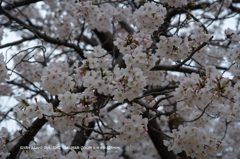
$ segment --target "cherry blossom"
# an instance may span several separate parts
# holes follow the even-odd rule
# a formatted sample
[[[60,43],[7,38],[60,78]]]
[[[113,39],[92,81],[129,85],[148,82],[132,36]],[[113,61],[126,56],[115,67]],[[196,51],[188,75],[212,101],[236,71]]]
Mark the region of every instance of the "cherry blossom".
[[[0,3],[1,20],[0,31],[1,52],[0,57],[0,94],[1,100],[0,121],[1,125],[0,136],[0,158],[121,158],[185,158],[189,156],[193,158],[233,158],[239,156],[239,152],[240,86],[240,78],[239,25],[226,26],[238,22],[238,2],[229,0],[221,1],[167,0],[105,1],[73,0],[59,1],[25,1],[27,2],[5,0]],[[16,129],[10,131],[11,122],[17,123]]]

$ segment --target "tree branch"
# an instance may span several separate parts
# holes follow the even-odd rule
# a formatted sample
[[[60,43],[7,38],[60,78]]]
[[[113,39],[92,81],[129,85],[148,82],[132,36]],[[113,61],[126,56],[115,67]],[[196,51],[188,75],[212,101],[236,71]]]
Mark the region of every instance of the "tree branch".
[[[176,66],[178,65],[171,65],[173,66],[167,65],[157,65],[155,66],[150,70],[153,71],[161,70],[166,71],[173,71],[185,73],[190,73],[188,74],[193,73],[195,73],[200,74],[201,72],[200,70],[187,67],[181,67],[177,68]]]
[[[92,123],[91,121],[87,127],[87,129],[91,129],[90,130],[88,130],[82,129],[79,131],[77,131],[71,144],[71,146],[84,146],[86,142],[89,139],[86,137],[90,136],[90,135],[92,131],[91,128],[92,130],[94,128],[95,124],[95,123],[93,120]],[[73,149],[77,152],[81,151],[81,149]]]
[[[2,45],[0,45],[0,49],[11,46],[17,45],[22,43],[26,41],[32,40],[38,38],[35,36],[31,36],[33,37],[23,37],[23,39],[9,43]]]
[[[33,123],[28,129],[17,143],[17,144],[13,146],[11,150],[10,151],[9,150],[10,154],[7,158],[8,159],[15,159],[19,151],[21,146],[28,146],[30,142],[34,139],[34,137],[42,127],[47,121],[45,118],[46,117],[44,117],[40,119],[36,119]],[[58,104],[59,106],[59,100],[57,98],[51,103],[56,107]]]
[[[15,8],[28,5],[34,3],[41,1],[43,0],[22,0],[20,1],[15,1],[11,4],[9,4],[5,6],[2,7],[6,10],[11,10]]]
[[[184,60],[179,64],[173,67],[178,68],[180,67],[184,64],[189,60],[190,60],[195,53],[200,50],[209,43],[206,42],[203,42],[202,44],[192,51],[190,55]],[[211,41],[213,37],[213,36],[208,40]]]
[[[20,146],[28,146],[30,142],[31,141],[35,138],[34,137],[42,127],[47,121],[44,117],[41,119],[36,119],[33,123],[31,127],[29,127],[25,134],[24,134],[15,146],[10,150],[10,155],[6,158],[9,159],[15,159],[20,149]]]
[[[166,140],[167,139],[166,136],[158,132],[161,132],[161,130],[159,126],[156,121],[156,119],[154,119],[149,122],[147,126],[148,126],[148,133],[155,147],[162,159],[176,159],[176,157],[174,153],[172,152],[174,151],[168,151],[168,148],[163,144],[163,140]],[[146,118],[148,115],[148,114],[146,111],[144,115]],[[157,130],[159,131],[156,131]]]
[[[63,41],[59,39],[50,37],[51,36],[47,36],[47,35],[40,32],[32,27],[31,27],[24,22],[18,18],[13,16],[3,9],[1,5],[0,8],[0,13],[4,14],[7,17],[11,20],[12,20],[18,23],[18,24],[23,26],[39,38],[40,38],[46,41],[47,42],[54,44],[60,45],[64,45],[65,46],[73,49],[79,54],[81,58],[85,59],[85,57],[83,55],[83,50],[82,52],[81,48],[74,44],[70,43],[66,41]]]

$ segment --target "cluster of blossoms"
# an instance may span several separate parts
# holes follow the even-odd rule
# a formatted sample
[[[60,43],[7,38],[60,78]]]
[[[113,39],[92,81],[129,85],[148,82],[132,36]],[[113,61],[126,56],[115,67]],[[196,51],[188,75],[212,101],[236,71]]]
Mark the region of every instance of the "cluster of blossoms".
[[[80,111],[76,109],[78,109],[77,104],[79,104],[80,103],[81,93],[77,93],[77,94],[69,92],[68,90],[67,92],[66,92],[63,94],[59,94],[59,98],[60,102],[59,104],[59,108],[66,113],[68,113],[72,111]]]
[[[233,47],[229,50],[229,54],[230,54],[228,57],[228,61],[232,63],[235,63],[235,65],[240,65],[240,52],[239,47],[235,46]],[[238,74],[233,74],[236,75]]]
[[[236,83],[233,88],[231,80],[227,78],[222,77],[215,67],[210,66],[205,68],[205,76],[201,77],[197,74],[191,73],[191,77],[187,77],[180,85],[176,90],[174,94],[177,99],[182,100],[186,106],[187,105],[191,107],[198,106],[202,110],[206,109],[206,111],[210,114],[216,115],[221,112],[221,114],[226,116],[230,120],[240,120],[236,112],[240,112],[238,106],[233,103],[233,99],[238,100],[238,90],[236,93],[237,88],[240,84]]]
[[[123,141],[123,144],[133,145],[137,143],[145,138],[147,134],[147,125],[148,121],[147,118],[143,118],[139,115],[132,115],[130,119],[119,119],[119,121],[117,125],[115,126],[118,128],[118,132],[120,132],[119,138]]]
[[[99,5],[99,6],[90,1],[80,1],[77,5],[78,13],[79,17],[84,17],[90,28],[92,29],[96,28],[99,31],[105,32],[110,30],[107,29],[111,28],[111,23],[113,19],[112,17],[114,17],[116,21],[127,20],[125,21],[133,20],[137,26],[142,32],[151,33],[155,29],[162,24],[163,24],[166,13],[166,9],[161,5],[157,5],[154,3],[148,2],[138,9],[132,14],[129,8],[114,7],[111,5],[106,3]]]
[[[93,2],[89,1],[82,1],[76,4],[79,11],[78,13],[79,17],[81,17],[85,18],[87,23],[91,30],[92,29],[96,28],[99,31],[105,32],[109,31],[109,28],[111,28],[112,15],[114,14],[114,9],[111,5],[107,3],[100,5],[100,7],[97,7],[99,6],[93,4]]]
[[[59,102],[57,106],[47,102],[47,104],[39,102],[32,104],[28,102],[25,96],[16,97],[19,104],[14,110],[17,114],[17,119],[23,122],[24,125],[32,119],[45,117],[50,125],[60,132],[64,132],[76,130],[80,130],[77,125],[83,125],[87,126],[90,121],[109,115],[108,113],[103,113],[102,108],[97,107],[102,114],[95,117],[97,96],[107,96],[108,100],[115,101],[127,105],[124,111],[117,111],[124,115],[111,121],[104,121],[110,129],[115,126],[117,131],[120,133],[119,138],[123,144],[133,145],[142,140],[146,140],[148,119],[139,115],[146,111],[144,107],[138,104],[126,104],[125,101],[129,100],[130,102],[135,98],[141,96],[145,86],[150,85],[145,88],[167,84],[171,81],[180,81],[166,72],[162,73],[149,71],[155,66],[158,59],[170,65],[172,61],[180,61],[189,56],[189,53],[202,43],[207,43],[211,37],[200,23],[194,27],[194,34],[184,39],[175,35],[171,37],[160,36],[160,42],[156,44],[157,48],[156,53],[150,48],[153,41],[150,36],[153,30],[162,25],[167,11],[165,7],[153,1],[146,2],[138,9],[133,12],[127,7],[119,5],[115,8],[113,3],[97,3],[90,1],[80,1],[75,5],[68,5],[70,0],[64,2],[51,0],[47,1],[43,1],[55,12],[49,15],[50,19],[56,16],[52,29],[57,33],[52,33],[48,35],[56,35],[61,39],[76,39],[72,33],[77,32],[78,26],[84,24],[87,29],[95,29],[100,32],[108,32],[112,26],[114,21],[125,21],[134,23],[139,28],[139,33],[128,35],[125,39],[117,38],[114,44],[122,54],[126,67],[121,68],[117,65],[110,54],[114,54],[114,50],[108,53],[99,45],[93,48],[93,52],[85,52],[86,59],[76,64],[74,71],[64,64],[56,63],[44,68],[40,65],[34,65],[27,61],[26,54],[19,58],[14,59],[17,71],[28,80],[34,82],[41,82],[42,89],[49,92],[51,95],[55,95]],[[216,115],[220,114],[229,120],[237,122],[240,118],[240,110],[239,106],[240,96],[240,83],[221,76],[214,67],[206,67],[203,76],[192,73],[191,76],[184,79],[173,95],[181,102],[177,102],[178,113],[189,119],[193,119],[200,116],[204,109],[205,113],[198,121],[185,127],[177,125],[174,125],[176,129],[170,135],[174,140],[169,142],[165,141],[166,146],[177,153],[185,151],[187,155],[198,158],[207,158],[212,156],[217,152],[221,152],[226,146],[225,142],[217,139],[211,136],[207,136],[201,128],[205,125],[210,125],[207,116]],[[96,151],[92,150],[84,150],[78,153],[72,151],[65,156],[61,156],[60,150],[50,150],[45,154],[39,151],[39,157],[54,158],[106,158]],[[240,54],[237,47],[230,51],[231,57],[228,61],[237,63],[231,69],[232,74],[239,78]],[[0,56],[0,82],[4,82],[8,77],[2,53]],[[190,1],[185,0],[162,0],[161,3],[166,3],[171,7],[182,7]],[[164,106],[176,102],[170,99],[159,102],[157,110],[168,112],[173,111],[173,106],[166,108]],[[205,46],[192,57],[201,64],[205,66],[203,53],[208,52]],[[166,98],[165,94],[155,97],[150,96],[142,99],[150,106],[155,105],[158,98]],[[238,34],[229,29],[224,32],[228,38],[237,43],[240,38]],[[0,131],[0,148],[3,152],[2,156],[6,155],[4,146],[6,139],[1,138],[2,132]],[[4,92],[0,94],[9,94],[10,91],[8,85],[0,85],[0,87]],[[181,120],[179,114],[174,114],[168,118],[173,121]],[[22,158],[32,158],[36,157],[36,152],[31,151],[28,156],[22,156]],[[161,116],[161,124],[167,125],[167,116]],[[131,149],[129,153],[136,158],[135,150],[138,146]],[[66,11],[58,10],[59,6],[63,6],[67,4],[64,8]],[[149,141],[140,148],[148,147]],[[150,115],[155,111],[149,110]],[[0,42],[2,29],[0,28]],[[140,156],[143,158],[152,158],[150,157]],[[234,135],[235,131],[233,131],[230,135]],[[163,130],[169,131],[168,127]],[[80,91],[80,88],[82,93],[75,93]],[[118,124],[114,123],[118,120]],[[153,157],[157,154],[153,153]]]
[[[177,152],[184,150],[187,154],[193,157],[200,158],[207,158],[215,154],[216,151],[221,152],[226,145],[225,141],[219,141],[212,137],[205,138],[203,142],[201,138],[196,142],[197,137],[192,137],[195,133],[195,131],[199,132],[201,130],[194,130],[197,129],[208,129],[213,126],[216,122],[209,118],[210,117],[202,113],[204,110],[208,115],[212,114],[215,116],[219,114],[229,121],[238,121],[240,118],[239,114],[240,112],[239,106],[240,96],[239,92],[240,88],[240,83],[221,76],[219,72],[213,67],[206,67],[202,77],[196,74],[192,73],[190,77],[185,78],[184,80],[176,90],[174,94],[177,99],[182,100],[177,104],[178,111],[186,120],[190,120],[197,119],[202,114],[200,119],[192,123],[188,123],[189,128],[185,128],[179,127],[179,130],[175,130],[172,135],[174,139],[174,143],[165,142],[166,146],[167,144],[172,151],[172,149]],[[197,147],[191,143],[200,143]],[[218,124],[218,128],[214,128],[214,131],[217,131],[220,127]],[[196,136],[202,136],[200,133]],[[193,128],[194,132],[190,132]],[[184,136],[191,134],[192,136]],[[189,141],[185,141],[186,139],[190,139]],[[222,128],[226,127],[224,124]],[[201,112],[198,112],[200,108]],[[218,131],[222,132],[222,129]],[[222,136],[226,136],[223,133]]]
[[[119,38],[118,37],[114,43],[118,48],[123,55],[124,55],[123,58],[125,60],[125,64],[130,67],[135,67],[139,68],[145,72],[145,71],[149,70],[154,66],[156,61],[157,61],[157,57],[153,54],[152,54],[151,50],[148,50],[144,52],[151,44],[151,40],[149,36],[141,33],[139,34],[133,34],[135,35],[129,34],[126,39],[123,40]]]
[[[170,59],[174,61],[177,61],[186,58],[188,54],[189,48],[189,42],[187,38],[183,39],[174,35],[168,39],[164,36],[160,36],[160,42],[158,43],[157,44],[158,49],[156,51],[156,55],[160,56],[160,58],[164,58],[163,57],[167,60]]]
[[[229,53],[227,57],[228,57],[228,61],[232,63],[234,63],[234,65],[230,68],[230,72],[231,72],[233,76],[234,74],[234,80],[238,79],[239,78],[240,70],[239,72],[240,60],[240,55],[239,46],[237,46],[238,43],[239,45],[240,35],[237,35],[239,34],[233,31],[233,30],[228,28],[228,29],[225,30],[226,39],[230,39],[233,44],[237,44],[235,46],[231,47],[229,51]]]
[[[24,94],[20,96],[16,96],[15,99],[19,102],[17,107],[14,107],[14,110],[17,114],[17,119],[23,121],[24,123],[28,123],[32,119],[36,117],[41,118],[43,117],[43,112],[47,110],[44,103],[41,102],[37,102],[37,99],[35,99],[36,104],[30,104],[27,100]]]
[[[206,33],[201,24],[197,24],[190,33],[188,39],[186,35],[184,39],[178,36],[174,35],[171,37],[159,36],[160,41],[155,45],[157,46],[156,53],[155,55],[160,57],[162,63],[163,59],[167,61],[181,61],[182,59],[186,59],[190,54],[193,51],[198,47],[203,44],[203,42],[207,43],[207,42],[212,39],[211,34]],[[223,54],[222,55],[223,50],[219,51],[221,49],[214,47],[212,47],[204,46],[193,55],[193,59],[194,59],[203,66],[206,66],[210,64],[213,65],[217,64],[222,61],[220,59],[222,58]],[[171,64],[169,63],[164,63],[167,64]],[[219,58],[215,58],[215,56],[217,57]]]
[[[143,73],[140,69],[136,68],[132,68],[128,67],[125,69],[119,69],[117,66],[114,71],[115,72],[114,77],[115,75],[115,82],[113,83],[115,86],[115,91],[113,94],[115,95],[113,100],[122,101],[126,98],[130,100],[130,101],[137,97],[141,95],[142,92],[144,87],[146,84],[146,80],[144,76],[143,77]]]
[[[116,41],[114,41],[114,45],[116,45],[117,46],[119,50],[123,55],[133,53],[134,49],[135,49],[139,46],[142,46],[142,49],[145,50],[151,46],[152,42],[151,36],[149,34],[141,33],[135,33],[133,34],[129,34],[125,39],[119,38],[116,39]]]
[[[131,9],[126,7],[118,7],[120,6],[114,7],[113,5],[106,3],[99,4],[91,1],[74,1],[76,2],[68,0],[60,2],[52,1],[43,1],[47,5],[42,6],[47,9],[49,8],[45,6],[50,6],[50,10],[54,11],[54,15],[50,12],[46,15],[45,19],[50,20],[54,17],[59,16],[59,19],[53,21],[49,21],[49,23],[54,23],[54,27],[52,29],[48,28],[45,28],[49,34],[49,35],[53,35],[57,36],[61,39],[74,39],[75,34],[72,34],[76,27],[82,26],[82,22],[83,21],[79,20],[84,18],[85,24],[90,29],[95,29],[101,32],[108,32],[111,27],[113,21],[130,21],[132,17]],[[63,10],[58,10],[59,6]]]
[[[228,57],[228,61],[232,63],[233,63],[235,64],[231,67],[229,71],[231,72],[234,77],[235,82],[238,78],[239,80],[240,70],[239,68],[240,64],[240,55],[239,46],[233,46],[229,51],[229,56],[226,57]]]
[[[95,120],[95,116],[88,110],[92,109],[94,109],[89,106],[95,103],[95,99],[93,96],[92,90],[91,92],[90,90],[88,94],[86,90],[84,95],[79,93],[77,94],[71,93],[67,91],[67,92],[63,94],[59,94],[59,98],[60,102],[59,104],[59,108],[54,108],[52,104],[51,103],[47,103],[37,102],[37,99],[35,99],[36,103],[29,103],[24,95],[18,96],[15,97],[18,102],[19,102],[18,107],[15,107],[14,110],[17,114],[17,119],[28,125],[28,123],[32,121],[30,120],[36,117],[41,118],[44,116],[49,120],[49,124],[53,127],[62,132],[76,129],[75,125],[73,124],[77,123],[82,124],[83,122],[86,126],[90,121]],[[68,113],[74,112],[83,112],[76,115],[72,114],[68,115]],[[92,98],[89,97],[91,96]]]
[[[0,82],[5,82],[5,79],[9,79],[9,77],[7,73],[6,65],[4,61],[4,57],[1,53],[0,56]]]
[[[162,25],[164,23],[164,19],[167,12],[165,8],[161,5],[156,5],[155,3],[147,2],[141,7],[133,13],[133,17],[136,21],[136,26],[143,32],[150,33],[154,32],[152,31],[158,28],[157,27]]]
[[[87,59],[80,62],[82,63],[80,67],[77,64],[76,67],[75,71],[76,73],[75,78],[76,82],[79,87],[83,86],[91,89],[97,87],[95,88],[100,88],[99,93],[103,92],[105,94],[104,90],[107,90],[112,91],[107,88],[107,84],[110,80],[111,82],[111,72],[107,70],[109,65],[111,64],[111,59],[110,55],[106,54],[106,51],[99,46],[93,48],[93,52],[91,53],[86,53],[84,54]],[[107,89],[102,89],[102,88],[106,88]],[[108,94],[108,92],[105,93]]]
[[[73,90],[73,86],[76,84],[73,81],[73,79],[66,70],[62,70],[64,69],[54,64],[47,67],[43,70],[42,77],[41,76],[42,85],[43,89],[47,91],[52,95],[56,95],[62,93],[63,93],[69,90]]]
[[[144,74],[147,76],[147,83],[148,85],[157,86],[163,85],[169,81],[165,81],[164,76],[165,76],[164,74],[160,72],[149,71]]]
[[[133,103],[132,105],[128,104],[126,106],[124,109],[125,113],[126,116],[137,115],[139,115],[145,111],[144,107],[140,106],[139,104]]]
[[[74,22],[74,20],[72,19],[70,20],[68,15],[64,15],[60,18],[62,19],[55,20],[57,21],[55,26],[56,32],[60,33],[58,35],[58,37],[61,39],[69,39],[71,37],[71,33],[73,29],[73,27],[72,23],[71,23],[68,21]]]
[[[231,56],[228,56],[228,60],[229,62],[233,62],[234,63],[231,67],[229,71],[234,76],[233,80],[236,82],[237,82],[240,76],[239,77],[240,73],[240,68],[239,70],[240,64],[240,60],[239,62],[240,56],[239,47],[235,46],[234,47],[233,46],[229,52]],[[239,89],[238,90],[239,92]]]
[[[143,47],[140,49],[145,50],[151,46],[152,40],[149,34],[141,33],[136,33],[134,34],[129,34],[125,39],[119,38],[116,39],[116,41],[114,41],[114,45],[116,45],[121,53],[124,55],[127,54],[132,54],[136,48],[140,46]]]
[[[234,74],[234,78],[235,80],[239,79],[240,72],[240,68],[239,70],[240,66],[237,64],[233,65],[230,70],[230,71],[232,74],[233,76]]]
[[[177,128],[179,129],[174,129],[170,135],[174,140],[171,142],[164,140],[164,145],[168,146],[169,151],[170,150],[174,150],[176,153],[180,153],[184,150],[188,156],[199,158],[209,158],[213,156],[218,152],[222,152],[225,148],[227,145],[225,141],[218,140],[217,138],[210,136],[209,135],[204,133],[201,129],[194,127],[184,127],[181,125]]]
[[[85,94],[78,93],[76,94],[68,92],[68,91],[63,94],[59,94],[59,101],[60,99],[59,107],[54,110],[55,111],[48,115],[54,117],[47,117],[49,121],[51,126],[62,132],[76,129],[75,124],[77,123],[81,125],[84,124],[84,125],[88,125],[88,123],[96,119],[95,115],[90,111],[94,109],[93,108],[92,103],[93,105],[96,101],[92,91],[90,90],[85,90]],[[75,112],[81,112],[79,113],[73,113]]]
[[[240,36],[239,33],[238,33],[235,31],[229,28],[227,29],[226,29],[224,33],[225,33],[226,37],[226,39],[230,39],[232,43],[233,42],[234,44],[238,44],[240,40]]]
[[[0,133],[0,158],[3,159],[8,158],[6,157],[10,154],[7,149],[6,144],[9,139],[8,138],[9,133],[8,132],[6,128],[4,127],[2,127]]]
[[[195,34],[191,36],[191,39],[195,39],[197,43],[198,41],[198,43],[201,42],[208,42],[210,39],[212,35],[208,33],[206,33],[206,29],[205,31],[202,25],[204,24],[199,23],[195,25],[193,31],[191,31]]]
[[[24,124],[28,125],[31,120],[36,117],[40,118],[40,119],[44,116],[48,119],[51,126],[62,132],[75,129],[74,123],[80,123],[85,122],[86,125],[91,121],[95,119],[93,115],[87,111],[91,109],[90,108],[89,105],[95,102],[93,98],[91,101],[87,95],[81,96],[78,94],[72,94],[71,96],[70,92],[66,92],[65,94],[60,94],[60,103],[59,108],[54,108],[52,104],[51,103],[47,103],[37,102],[37,99],[35,99],[36,103],[29,103],[24,95],[18,96],[15,97],[18,102],[19,102],[18,107],[15,107],[14,110],[17,114],[17,119],[21,121],[23,121]],[[72,110],[66,110],[71,107],[73,111],[80,111],[85,112],[74,116],[74,114],[70,115],[72,116],[66,114]],[[70,100],[71,101],[66,101],[66,100]],[[76,99],[76,101],[72,100]],[[85,105],[82,104],[84,103]],[[62,105],[65,104],[67,105]]]
[[[14,60],[14,64],[15,68],[23,77],[32,82],[39,82],[41,81],[42,69],[43,69],[42,65],[34,63],[30,63],[29,61],[29,57],[30,58],[28,54],[24,53],[25,54],[22,54],[15,56],[13,60]],[[42,56],[34,56],[34,58],[35,60],[40,62],[42,60],[41,57]]]
[[[130,17],[131,13],[131,12],[130,8],[128,8],[116,7],[113,15],[115,19],[113,20],[120,21],[124,21],[122,20],[128,21],[129,20],[128,17]]]
[[[181,124],[181,119],[184,119],[184,121],[193,121],[194,119],[194,122],[186,122],[185,125],[193,127],[197,127],[202,129],[207,130],[211,129],[216,121],[212,119],[212,118],[205,114],[204,113],[203,115],[201,110],[200,112],[198,107],[194,107],[187,105],[183,102],[179,102],[177,105],[177,114],[183,118],[179,118],[175,119],[176,124],[177,126],[180,122]],[[212,107],[206,107],[209,109]],[[197,119],[199,120],[196,120]]]
[[[160,42],[156,44],[157,48],[158,48],[156,51],[156,55],[160,56],[161,60],[164,56],[165,60],[181,61],[179,60],[184,59],[188,56],[189,56],[189,52],[194,50],[197,47],[203,42],[207,42],[210,40],[211,36],[211,35],[204,32],[203,28],[199,26],[195,26],[194,28],[193,35],[192,34],[189,38],[185,37],[183,40],[182,38],[175,35],[171,36],[173,37],[166,38],[165,36],[159,36]],[[205,56],[205,55],[207,52],[206,47],[204,47],[195,54],[194,53],[194,57],[199,61],[204,63],[202,64],[206,63]]]
[[[113,72],[109,71],[107,66],[110,62],[106,56],[103,49],[99,48],[100,46],[94,48],[94,53],[86,53],[87,59],[83,61],[83,64],[75,69],[76,73],[76,77],[78,85],[81,86],[87,87],[90,89],[97,89],[98,93],[103,93],[106,95],[110,94],[114,95],[114,99],[118,101],[122,101],[127,98],[127,99],[131,100],[135,97],[139,96],[142,92],[143,88],[146,84],[146,77],[144,77],[142,69],[130,67],[122,68],[121,69],[116,65]]]

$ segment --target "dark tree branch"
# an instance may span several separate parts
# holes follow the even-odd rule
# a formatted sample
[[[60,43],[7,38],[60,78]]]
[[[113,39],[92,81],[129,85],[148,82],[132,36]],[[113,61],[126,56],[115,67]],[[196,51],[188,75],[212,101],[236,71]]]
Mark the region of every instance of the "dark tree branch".
[[[7,17],[11,20],[15,21],[16,22],[20,25],[21,25],[27,29],[39,38],[40,38],[46,41],[47,42],[54,44],[61,45],[74,49],[80,56],[81,58],[85,59],[85,57],[83,55],[83,50],[82,52],[81,48],[74,44],[70,43],[66,41],[63,41],[59,39],[50,37],[45,34],[44,34],[39,31],[28,25],[24,22],[18,18],[13,16],[6,11],[0,6],[0,13],[4,14]]]
[[[202,48],[208,44],[207,42],[203,42],[202,44],[192,51],[190,55],[184,60],[179,64],[173,67],[177,68],[176,69],[180,67],[186,63],[187,61],[191,59],[196,52],[202,49]],[[208,40],[211,41],[213,37],[213,36]]]
[[[15,1],[11,4],[7,4],[7,5],[2,7],[6,10],[11,10],[15,8],[28,5],[34,3],[41,1],[43,0],[22,0],[20,1]]]
[[[114,50],[113,40],[112,38],[112,34],[109,32],[105,32],[107,33],[97,31],[97,29],[94,29],[94,32],[97,36],[102,44],[102,47],[109,52],[112,52],[110,51]]]
[[[157,31],[154,31],[153,36],[154,36],[154,40],[155,42],[159,42],[159,37],[160,35],[165,36],[167,36],[168,30],[170,26],[172,18],[176,16],[177,15],[187,13],[186,11],[179,9],[174,9],[170,10],[170,12],[168,12],[165,19],[163,24],[159,27]],[[210,6],[210,3],[206,3],[208,2],[204,3],[197,4],[193,6],[182,7],[186,10],[190,10],[192,11],[194,10],[203,9],[207,7],[208,6]]]
[[[78,124],[76,124],[74,125],[81,128],[81,130],[79,131],[77,131],[72,142],[71,146],[84,146],[86,142],[89,138],[90,134],[91,136],[92,131],[96,131],[94,130],[95,122],[96,121],[93,121],[89,123],[87,127],[84,127]],[[106,101],[108,102],[109,101],[103,98],[105,97],[100,96],[99,95],[98,100],[94,105],[95,113],[97,114],[99,110],[96,110],[99,108],[106,105],[107,104]],[[81,149],[75,149],[76,153],[77,152],[81,151]]]
[[[176,68],[177,65],[171,65],[173,66],[167,65],[157,65],[155,66],[150,70],[153,71],[161,70],[166,71],[173,71],[185,73],[190,73],[188,74],[195,73],[200,74],[201,72],[200,70],[187,67],[182,67]]]
[[[240,13],[240,8],[235,7],[231,4],[229,7],[230,10],[237,13]],[[238,1],[238,3],[239,3],[239,2]]]
[[[15,144],[9,152],[10,152],[10,155],[6,158],[9,159],[15,159],[20,149],[20,146],[28,146],[30,142],[34,139],[34,137],[42,127],[47,121],[45,118],[46,117],[44,117],[40,119],[36,119],[33,123],[28,129],[17,143],[18,144]],[[59,104],[59,100],[56,98],[52,103],[54,107],[58,106]]]
[[[1,120],[0,118],[0,123],[7,117],[9,113],[13,111],[13,108],[10,109],[5,113],[4,114],[2,118]]]
[[[95,123],[93,120],[92,123],[91,121],[87,127],[87,128],[91,130],[80,129],[82,130],[78,131],[77,131],[72,142],[71,146],[84,146],[86,142],[88,139],[87,137],[89,137],[92,131],[91,129],[93,129],[95,124]],[[77,152],[81,151],[81,149],[73,149]]]
[[[134,29],[127,23],[125,21],[121,21],[118,23],[122,26],[121,27],[125,29],[129,34],[134,33]]]
[[[0,45],[0,49],[7,47],[8,47],[20,44],[27,41],[32,40],[38,38],[35,36],[31,36],[33,37],[23,37],[23,39],[9,43],[2,45]]]
[[[168,151],[168,148],[163,144],[163,140],[165,140],[167,139],[166,136],[158,132],[161,132],[161,130],[159,126],[156,121],[156,119],[154,119],[149,122],[147,126],[148,126],[148,133],[155,147],[162,159],[176,159],[176,157],[174,153],[172,152],[174,151]],[[146,113],[145,111],[144,117],[147,117],[148,115],[147,111]],[[159,131],[156,131],[157,130]]]
[[[151,89],[144,91],[144,95],[147,94],[149,94],[155,92],[160,92],[170,89],[174,89],[178,87],[178,85],[172,85],[174,86],[169,85],[171,86],[168,85],[167,86],[159,87]]]
[[[16,145],[10,150],[10,155],[6,158],[9,159],[15,159],[20,149],[20,146],[28,146],[30,142],[31,141],[35,138],[34,137],[42,127],[47,121],[45,118],[41,118],[43,119],[38,119],[33,122],[32,126],[28,128],[27,132],[23,135]]]
[[[206,106],[203,110],[201,114],[196,118],[192,120],[187,121],[183,120],[180,121],[183,122],[194,122],[201,118],[204,114],[209,105],[213,102],[211,101],[210,103],[206,105]]]

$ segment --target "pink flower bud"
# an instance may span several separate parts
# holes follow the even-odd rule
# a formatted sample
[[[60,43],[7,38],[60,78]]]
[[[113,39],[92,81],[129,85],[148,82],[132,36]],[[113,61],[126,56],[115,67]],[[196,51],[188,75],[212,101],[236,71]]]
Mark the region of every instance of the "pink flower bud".
[[[92,104],[96,103],[97,101],[98,100],[94,100],[93,102],[92,100]]]

